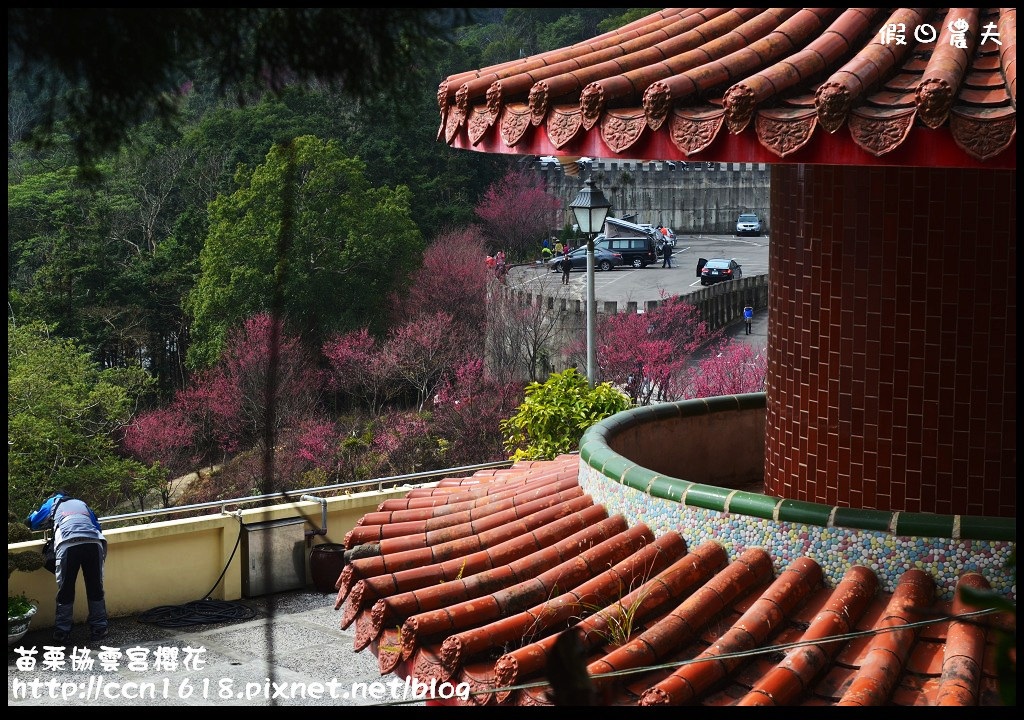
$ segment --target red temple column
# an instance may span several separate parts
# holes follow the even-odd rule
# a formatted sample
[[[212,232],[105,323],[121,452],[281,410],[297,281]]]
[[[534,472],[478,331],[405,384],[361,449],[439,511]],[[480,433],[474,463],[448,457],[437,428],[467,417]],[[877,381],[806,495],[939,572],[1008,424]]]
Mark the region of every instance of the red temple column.
[[[1016,172],[999,170],[772,165],[771,192],[770,295],[765,486],[768,494],[843,506],[917,512],[1011,516],[1016,515]]]

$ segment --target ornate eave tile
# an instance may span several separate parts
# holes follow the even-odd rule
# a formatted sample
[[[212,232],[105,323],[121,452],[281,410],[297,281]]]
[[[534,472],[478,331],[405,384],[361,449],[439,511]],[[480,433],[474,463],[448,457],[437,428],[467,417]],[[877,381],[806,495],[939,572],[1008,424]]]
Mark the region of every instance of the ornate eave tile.
[[[575,137],[582,127],[582,112],[578,105],[561,105],[553,108],[547,119],[546,130],[548,138],[554,147],[561,148]]]
[[[912,107],[908,109],[892,110],[881,110],[870,108],[856,108],[851,113],[848,124],[852,138],[857,145],[873,155],[878,157],[894,150],[905,141],[909,134],[917,111]]]
[[[448,144],[451,144],[458,131],[460,125],[457,110],[456,112],[455,106],[451,106],[445,119],[445,139]]]
[[[492,125],[491,117],[487,110],[478,106],[475,106],[470,109],[467,123],[468,137],[473,146],[477,145]]]
[[[792,110],[773,109],[758,111],[755,122],[756,133],[761,144],[778,157],[785,157],[797,151],[809,142],[817,125],[819,114],[814,110]]]
[[[639,138],[647,126],[646,116],[642,110],[638,108],[626,110],[608,110],[601,122],[601,135],[606,145],[614,152],[621,153],[633,145]]]
[[[585,87],[581,93],[580,100],[580,105],[582,113],[582,123],[584,128],[589,131],[600,121],[606,106],[607,102],[603,86],[599,82],[594,82]]]
[[[512,103],[506,105],[503,110],[500,125],[500,130],[504,143],[509,147],[513,147],[521,141],[530,126],[530,114],[529,107],[523,103]]]
[[[964,107],[953,107],[950,116],[950,127],[955,143],[975,160],[983,161],[996,156],[1003,152],[1012,142],[1015,135],[1016,121],[1015,110],[1011,107],[992,109],[975,109]]]
[[[722,108],[708,106],[704,108],[683,110],[677,109],[673,111],[670,123],[670,138],[674,145],[687,156],[701,152],[712,144],[717,136],[724,122],[725,112]]]

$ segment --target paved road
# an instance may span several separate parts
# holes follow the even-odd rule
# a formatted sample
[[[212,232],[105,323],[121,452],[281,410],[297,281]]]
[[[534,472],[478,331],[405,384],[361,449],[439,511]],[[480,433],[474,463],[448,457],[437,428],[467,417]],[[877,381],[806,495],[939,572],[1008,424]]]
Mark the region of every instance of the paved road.
[[[742,318],[728,325],[724,328],[726,335],[738,341],[750,342],[755,345],[767,346],[768,324],[768,309],[755,310],[754,317],[751,327],[751,333],[747,336]]]
[[[741,265],[744,276],[766,274],[768,270],[768,237],[737,237],[726,235],[678,235],[672,259],[673,268],[661,268],[661,261],[642,269],[623,267],[607,272],[595,272],[595,295],[597,302],[615,301],[621,304],[631,301],[643,302],[660,299],[661,295],[684,295],[701,287],[695,272],[698,258],[735,258]],[[510,285],[531,293],[539,293],[546,296],[557,296],[566,291],[561,284],[561,275],[550,271],[540,264],[514,267],[510,270],[508,281]],[[586,272],[572,271],[567,295],[573,299],[585,300],[586,284]]]

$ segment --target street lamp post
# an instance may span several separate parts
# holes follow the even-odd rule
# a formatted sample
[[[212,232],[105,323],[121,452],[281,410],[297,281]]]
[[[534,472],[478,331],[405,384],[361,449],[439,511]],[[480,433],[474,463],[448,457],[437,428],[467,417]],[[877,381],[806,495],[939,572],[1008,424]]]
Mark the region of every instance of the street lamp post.
[[[612,205],[589,178],[570,206],[573,210],[579,229],[587,235],[587,293],[586,316],[587,352],[587,374],[589,386],[594,388],[596,380],[596,345],[595,314],[596,310],[594,286],[594,236],[599,233]]]

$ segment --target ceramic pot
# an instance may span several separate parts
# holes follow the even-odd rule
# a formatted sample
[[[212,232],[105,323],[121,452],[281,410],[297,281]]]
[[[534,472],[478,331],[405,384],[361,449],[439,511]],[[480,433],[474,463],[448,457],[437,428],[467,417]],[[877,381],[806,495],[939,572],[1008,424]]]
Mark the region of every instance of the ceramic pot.
[[[37,606],[33,605],[29,611],[21,615],[13,616],[9,616],[8,621],[8,644],[10,646],[22,639],[29,629],[33,617],[37,611]]]

